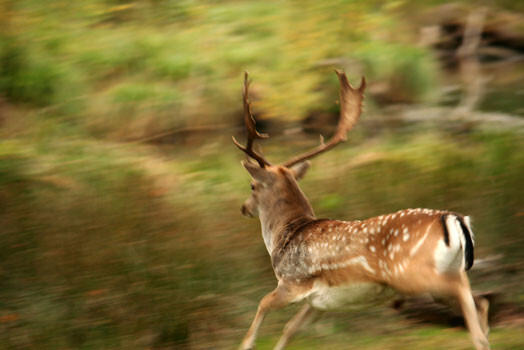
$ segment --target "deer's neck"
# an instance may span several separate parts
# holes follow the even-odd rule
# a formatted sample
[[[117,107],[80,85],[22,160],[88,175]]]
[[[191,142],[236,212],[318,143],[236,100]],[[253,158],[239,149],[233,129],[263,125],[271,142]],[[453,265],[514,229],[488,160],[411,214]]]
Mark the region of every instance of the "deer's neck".
[[[271,205],[265,208],[260,211],[260,218],[264,242],[269,253],[271,255],[274,248],[274,244],[279,241],[278,235],[285,231],[284,228],[291,223],[300,220],[315,220],[315,214],[309,202],[303,193],[299,190],[300,191],[289,198],[279,198]]]

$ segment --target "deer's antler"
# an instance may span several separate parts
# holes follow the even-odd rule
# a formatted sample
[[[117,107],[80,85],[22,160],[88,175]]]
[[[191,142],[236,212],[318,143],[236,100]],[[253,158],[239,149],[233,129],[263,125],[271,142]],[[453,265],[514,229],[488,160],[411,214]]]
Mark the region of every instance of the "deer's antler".
[[[333,148],[338,144],[347,140],[347,134],[355,125],[358,121],[362,108],[362,102],[364,98],[363,94],[366,84],[365,78],[363,77],[359,88],[355,89],[350,85],[344,71],[336,70],[340,83],[340,115],[336,131],[332,138],[326,144],[321,136],[321,144],[310,151],[297,156],[284,163],[283,166],[290,167],[300,162],[314,157]]]
[[[253,150],[253,143],[255,139],[263,139],[268,138],[268,134],[260,134],[256,129],[256,123],[251,113],[250,104],[248,100],[249,85],[248,74],[249,73],[245,72],[244,77],[243,101],[244,113],[244,120],[246,128],[247,134],[247,142],[246,146],[242,146],[233,136],[233,141],[236,146],[250,157],[256,160],[262,168],[263,168],[272,164],[264,158],[264,156],[258,153]]]

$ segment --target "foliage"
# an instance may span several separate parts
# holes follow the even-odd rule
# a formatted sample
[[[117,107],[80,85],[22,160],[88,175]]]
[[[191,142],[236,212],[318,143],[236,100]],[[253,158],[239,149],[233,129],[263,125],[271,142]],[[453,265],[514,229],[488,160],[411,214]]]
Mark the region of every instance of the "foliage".
[[[396,31],[408,33],[409,29],[400,24],[390,6],[340,1],[321,2],[275,2],[271,1],[239,2],[149,1],[109,2],[96,1],[72,2],[54,1],[50,7],[48,2],[23,0],[8,4],[12,8],[4,35],[0,41],[0,93],[13,102],[29,103],[38,106],[68,106],[68,111],[96,104],[95,111],[87,108],[84,112],[95,135],[119,135],[129,132],[128,127],[115,134],[115,123],[98,119],[99,115],[115,114],[115,110],[106,102],[116,86],[128,86],[140,81],[141,91],[154,96],[159,85],[170,91],[179,90],[176,110],[168,115],[155,113],[137,113],[136,117],[147,119],[137,122],[136,130],[151,123],[162,128],[177,125],[188,126],[226,120],[239,110],[238,97],[242,71],[250,70],[256,82],[254,92],[263,100],[256,105],[264,118],[273,117],[299,119],[334,97],[324,88],[327,72],[340,65],[329,66],[329,70],[313,68],[326,59],[355,60],[353,64],[341,64],[355,76],[365,74],[375,82],[388,82],[404,101],[423,101],[436,85],[434,64],[431,57],[398,34],[390,35]],[[141,110],[141,100],[126,102],[132,110]],[[158,127],[144,132],[153,135]],[[116,113],[127,117],[126,109]],[[375,12],[376,6],[383,7],[383,12]],[[174,123],[165,122],[168,116]]]

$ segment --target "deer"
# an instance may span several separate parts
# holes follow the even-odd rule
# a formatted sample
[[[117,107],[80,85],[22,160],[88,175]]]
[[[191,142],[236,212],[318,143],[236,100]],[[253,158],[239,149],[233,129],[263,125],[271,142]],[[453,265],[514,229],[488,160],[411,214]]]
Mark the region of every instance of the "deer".
[[[285,325],[283,333],[274,349],[283,349],[303,324],[317,312],[345,308],[363,308],[392,300],[397,296],[428,295],[447,304],[462,314],[476,350],[489,350],[488,300],[473,297],[467,273],[474,263],[474,238],[469,217],[452,211],[425,209],[406,209],[365,220],[350,221],[317,219],[310,203],[298,184],[310,166],[310,159],[330,150],[347,139],[347,134],[357,123],[361,115],[366,81],[363,76],[359,88],[352,88],[344,71],[336,70],[340,86],[340,114],[334,135],[326,143],[322,137],[318,146],[283,163],[274,165],[265,158],[261,150],[256,151],[252,148],[256,140],[269,138],[257,131],[248,96],[250,83],[247,71],[244,76],[243,97],[244,120],[247,136],[246,146],[241,145],[233,136],[233,142],[248,158],[241,163],[251,178],[251,196],[242,204],[241,213],[248,217],[259,216],[264,244],[270,256],[273,269],[278,282],[276,288],[260,300],[255,317],[240,346],[242,350],[253,349],[258,332],[267,313],[294,303],[306,301],[296,315]]]

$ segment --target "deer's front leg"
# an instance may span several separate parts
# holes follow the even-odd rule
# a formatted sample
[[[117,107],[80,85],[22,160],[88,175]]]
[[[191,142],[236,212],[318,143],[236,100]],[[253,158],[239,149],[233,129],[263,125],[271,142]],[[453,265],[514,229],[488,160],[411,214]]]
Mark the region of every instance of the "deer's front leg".
[[[248,331],[241,344],[240,349],[243,350],[253,349],[257,334],[260,327],[267,312],[271,310],[279,309],[289,304],[294,299],[293,295],[283,283],[280,283],[275,290],[263,297],[259,304],[257,312],[253,321]]]
[[[300,310],[286,325],[283,333],[279,341],[273,350],[283,350],[289,341],[296,333],[306,321],[312,318],[317,311],[312,306],[308,304],[304,304]]]

